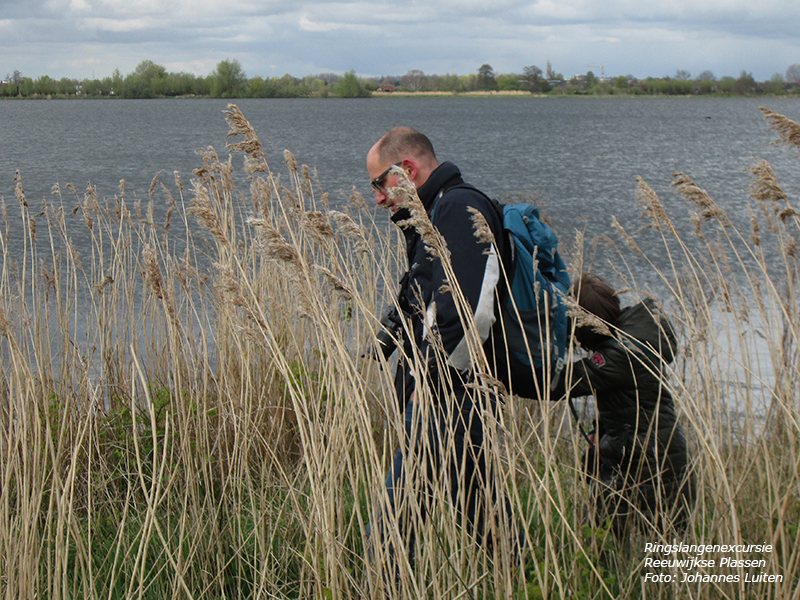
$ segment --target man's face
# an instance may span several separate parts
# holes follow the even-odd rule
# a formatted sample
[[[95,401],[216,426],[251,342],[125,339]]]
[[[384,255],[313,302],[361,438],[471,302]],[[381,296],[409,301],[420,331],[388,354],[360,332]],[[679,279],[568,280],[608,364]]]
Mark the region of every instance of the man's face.
[[[396,186],[398,182],[398,175],[389,172],[393,166],[402,166],[403,160],[396,164],[388,163],[384,163],[373,148],[369,153],[367,157],[367,168],[375,196],[377,205],[390,209],[392,212],[396,212],[400,207],[396,205],[400,200],[388,198],[388,190]]]

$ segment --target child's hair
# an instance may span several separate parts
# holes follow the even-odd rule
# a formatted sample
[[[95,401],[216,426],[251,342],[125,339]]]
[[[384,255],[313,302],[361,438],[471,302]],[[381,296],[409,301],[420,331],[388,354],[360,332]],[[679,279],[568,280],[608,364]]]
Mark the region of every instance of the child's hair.
[[[579,305],[587,311],[598,317],[613,327],[621,313],[620,302],[613,287],[600,277],[592,273],[583,273],[577,285],[573,285],[572,294],[578,301]],[[576,329],[575,336],[583,347],[593,349],[608,336],[596,332],[590,325]]]

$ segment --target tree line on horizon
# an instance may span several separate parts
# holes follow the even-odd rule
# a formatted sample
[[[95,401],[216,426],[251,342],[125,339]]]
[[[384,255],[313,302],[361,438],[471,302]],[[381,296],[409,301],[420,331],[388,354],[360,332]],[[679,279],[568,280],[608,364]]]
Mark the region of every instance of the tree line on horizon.
[[[325,73],[299,78],[286,74],[281,77],[247,77],[238,60],[225,59],[209,75],[203,76],[182,72],[174,73],[150,60],[143,61],[125,77],[117,68],[111,76],[100,79],[55,79],[46,75],[33,79],[15,71],[0,82],[0,98],[128,98],[133,99],[175,97],[253,98],[336,97],[344,98],[369,97],[375,92],[422,92],[457,93],[507,91],[523,91],[537,94],[560,95],[729,95],[739,96],[800,94],[800,64],[791,64],[783,75],[776,73],[767,81],[756,81],[752,74],[743,70],[738,78],[727,76],[718,78],[710,71],[705,71],[694,77],[686,70],[679,70],[672,76],[638,79],[629,74],[612,77],[597,76],[593,71],[567,78],[553,70],[549,60],[545,70],[533,65],[524,67],[521,73],[496,73],[489,63],[481,65],[475,73],[466,75],[448,74],[435,76],[414,68],[401,76],[359,77],[352,70],[343,74]]]

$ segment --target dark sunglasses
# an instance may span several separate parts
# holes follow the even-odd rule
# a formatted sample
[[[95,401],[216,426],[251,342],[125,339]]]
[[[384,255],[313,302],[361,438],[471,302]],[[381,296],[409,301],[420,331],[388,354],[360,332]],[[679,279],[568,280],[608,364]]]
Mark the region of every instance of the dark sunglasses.
[[[388,168],[382,173],[371,181],[371,185],[375,192],[383,192],[385,180],[389,173],[393,167],[402,165],[402,160],[401,162],[396,163]]]

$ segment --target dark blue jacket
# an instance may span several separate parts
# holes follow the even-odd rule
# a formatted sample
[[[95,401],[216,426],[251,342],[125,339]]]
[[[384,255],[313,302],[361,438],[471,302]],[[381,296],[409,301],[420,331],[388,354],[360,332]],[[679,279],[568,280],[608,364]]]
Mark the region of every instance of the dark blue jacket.
[[[459,186],[464,184],[459,169],[452,163],[444,162],[435,170],[417,192],[432,222],[446,241],[457,283],[470,305],[474,323],[491,364],[494,360],[497,335],[491,335],[496,327],[498,294],[504,289],[501,262],[507,251],[501,216],[496,204],[474,189]],[[412,345],[416,346],[427,367],[427,378],[435,394],[445,394],[448,378],[455,388],[461,387],[470,377],[472,366],[465,336],[464,324],[460,317],[440,260],[430,256],[414,227],[405,227],[405,234],[409,268],[403,308],[412,323],[413,339],[405,339],[405,356],[413,356]],[[399,402],[404,405],[414,388],[414,379],[408,364],[401,364],[396,382]],[[470,207],[477,209],[485,218],[496,241],[496,246],[480,242],[476,237]],[[391,219],[399,224],[410,217],[406,209],[400,209]],[[431,333],[440,340],[442,352],[437,355],[436,344],[431,343]],[[448,371],[447,376],[439,370],[443,364]]]

